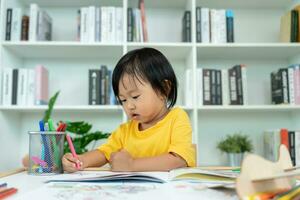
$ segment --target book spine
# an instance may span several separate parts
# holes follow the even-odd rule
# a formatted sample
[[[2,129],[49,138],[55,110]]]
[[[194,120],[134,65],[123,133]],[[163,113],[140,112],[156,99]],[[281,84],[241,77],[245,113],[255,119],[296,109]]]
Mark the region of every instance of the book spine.
[[[281,78],[282,92],[283,98],[283,102],[281,103],[288,104],[290,100],[289,99],[289,94],[288,79],[288,69],[284,68],[283,68],[279,70],[280,72]]]
[[[295,98],[295,104],[299,105],[300,103],[300,73],[299,64],[297,64],[296,66],[295,64],[294,73],[294,82]]]
[[[229,43],[233,43],[234,41],[234,18],[233,11],[231,10],[226,10],[226,22],[227,38],[227,42]]]
[[[185,27],[186,29],[186,42],[191,42],[191,13],[190,11],[186,11],[186,19],[185,17],[186,23],[185,22],[186,27]]]
[[[39,9],[37,4],[31,4],[30,7],[30,15],[29,32],[29,40],[32,41],[36,41],[37,39],[37,27],[38,13],[39,13],[38,11]]]
[[[296,10],[292,10],[291,13],[291,32],[290,41],[293,42],[297,42],[298,38],[298,11]]]
[[[230,101],[229,103],[229,88],[228,75],[228,71],[229,70],[225,69],[220,70],[222,71],[222,77],[221,75],[222,79],[222,105],[229,105]]]
[[[27,105],[27,93],[28,77],[28,70],[26,69],[19,69],[18,82],[18,84],[17,89],[18,87],[17,94],[17,105]]]
[[[247,69],[245,65],[241,65],[241,69],[242,83],[243,99],[243,105],[248,105],[248,90],[247,75]]]
[[[196,7],[196,42],[197,42],[201,43],[202,39],[201,41],[201,7]]]
[[[85,42],[84,43],[89,41],[89,37],[88,33],[89,35],[88,28],[88,8],[86,7],[82,7],[81,10],[81,25],[80,38],[81,36],[80,40],[81,42]]]
[[[144,42],[148,42],[148,38],[147,25],[145,11],[145,5],[144,0],[139,0],[139,6],[141,14],[142,29],[143,35],[143,40]]]
[[[216,98],[217,96],[216,104],[218,105],[222,105],[222,83],[221,78],[222,80],[221,70],[216,70]]]
[[[77,34],[76,41],[80,41],[81,35],[81,11],[79,8],[77,11]]]
[[[216,99],[217,101],[216,92],[216,70],[212,69],[210,69],[210,79],[211,95],[211,105],[215,105],[217,104]]]
[[[199,107],[203,105],[203,79],[202,81],[203,77],[203,72],[202,68],[197,68],[197,91],[196,95],[197,93],[197,97],[198,105]]]
[[[133,23],[132,25],[133,19],[133,12],[132,8],[128,8],[127,11],[127,40],[128,42],[132,42],[133,40]]]
[[[100,42],[101,40],[101,33],[100,35],[101,27],[101,9],[102,8],[98,7],[96,8],[95,9],[95,40],[96,42]]]
[[[35,81],[35,105],[46,105],[48,102],[48,93],[49,88],[48,77],[48,71],[44,66],[40,65],[37,65],[35,69],[35,76],[36,74]]]
[[[89,42],[91,43],[95,42],[95,36],[96,32],[95,25],[96,25],[95,20],[96,11],[95,10],[95,6],[92,6],[88,7],[88,34]]]
[[[201,42],[204,43],[210,43],[210,19],[209,8],[201,8]]]
[[[18,80],[19,70],[17,69],[13,69],[13,73],[12,86],[12,105],[17,105],[17,96],[18,84]]]
[[[295,133],[295,162],[296,166],[299,166],[300,164],[300,131],[298,130],[296,130]]]
[[[218,26],[219,28],[218,19],[217,10],[215,9],[211,9],[210,12],[210,19],[211,27],[210,25],[211,30],[210,28],[211,38],[211,43],[219,43],[218,36]]]
[[[107,67],[104,65],[102,65],[101,68],[101,90],[100,103],[101,105],[105,105],[106,103],[106,81]]]
[[[289,102],[291,105],[295,105],[295,97],[294,82],[294,67],[292,66],[291,65],[288,69],[288,79],[289,95]]]
[[[286,129],[281,129],[280,132],[280,144],[282,144],[286,146],[288,150],[289,148],[289,141],[288,130]]]
[[[21,40],[24,41],[28,41],[29,25],[29,17],[25,15],[22,17],[22,25],[21,36]]]
[[[119,7],[115,9],[115,13],[116,15],[115,19],[116,19],[115,23],[116,25],[115,29],[116,33],[116,42],[123,42],[123,8]]]
[[[29,69],[28,72],[28,83],[26,92],[28,93],[27,96],[27,105],[31,106],[35,105],[35,77],[36,77],[35,70],[33,69]]]
[[[219,41],[221,43],[225,43],[227,42],[227,38],[226,21],[226,10],[222,9],[221,9],[217,11],[218,13],[218,21],[219,27],[218,25]]]
[[[12,18],[12,10],[10,7],[8,10],[7,8],[6,17],[6,33],[5,40],[10,41],[11,39],[11,34]]]
[[[295,154],[295,131],[288,131],[289,143],[289,150],[291,158],[293,165],[294,166],[296,165]]]
[[[93,69],[89,70],[89,105],[97,105],[99,101],[99,82],[100,84],[99,77],[99,70],[97,69]]]
[[[20,41],[21,37],[21,28],[22,24],[21,26],[22,16],[22,12],[21,8],[13,8],[12,19],[11,36],[11,40],[14,41]]]
[[[5,105],[11,105],[12,103],[12,92],[13,74],[13,70],[10,68],[3,68],[3,85],[2,94],[3,92],[2,100],[2,104]]]
[[[236,81],[237,77],[236,72],[234,67],[232,68],[230,68],[228,72],[229,85],[229,89],[230,105],[238,105],[237,88],[237,83]]]
[[[212,102],[211,97],[211,75],[210,75],[211,73],[209,69],[203,69],[203,105],[211,105]]]

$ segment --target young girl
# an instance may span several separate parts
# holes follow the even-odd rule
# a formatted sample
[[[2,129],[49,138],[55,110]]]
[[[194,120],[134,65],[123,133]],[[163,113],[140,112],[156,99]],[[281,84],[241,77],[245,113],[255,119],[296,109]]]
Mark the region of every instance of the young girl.
[[[112,171],[168,171],[175,168],[184,167],[191,167],[195,166],[195,151],[191,144],[192,132],[191,125],[188,116],[185,111],[180,108],[172,108],[176,102],[177,96],[177,82],[175,74],[169,62],[163,54],[157,50],[152,48],[144,48],[135,50],[129,52],[120,59],[115,68],[112,77],[112,82],[114,93],[125,112],[130,120],[117,128],[108,139],[107,143],[101,146],[97,149],[78,156],[78,160],[69,153],[65,154],[62,159],[64,170],[70,172],[74,172],[78,170],[82,170],[87,167],[100,167],[108,162],[111,166]],[[76,163],[81,167],[76,169]]]

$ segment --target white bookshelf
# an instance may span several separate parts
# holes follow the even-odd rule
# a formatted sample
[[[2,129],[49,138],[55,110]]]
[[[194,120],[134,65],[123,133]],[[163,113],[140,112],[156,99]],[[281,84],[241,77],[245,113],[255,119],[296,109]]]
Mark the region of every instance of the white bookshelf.
[[[125,25],[123,30],[124,40],[118,43],[83,43],[75,41],[77,28],[76,23],[77,8],[84,6],[114,6],[123,7],[124,23],[127,23],[126,12],[128,7],[137,7],[138,0],[1,0],[0,67],[27,68],[33,68],[38,64],[43,64],[50,72],[50,82],[49,95],[61,90],[53,114],[54,121],[63,120],[84,120],[93,124],[94,130],[112,131],[121,123],[126,121],[126,117],[120,106],[88,106],[88,69],[97,68],[103,63],[112,69],[120,57],[130,50],[143,47],[153,47],[165,54],[173,66],[179,82],[178,100],[177,105],[185,109],[189,115],[193,126],[193,142],[197,144],[198,165],[225,165],[226,157],[216,149],[216,143],[227,134],[241,131],[250,136],[254,143],[255,153],[262,154],[262,134],[264,130],[280,128],[299,129],[300,106],[283,105],[277,106],[270,104],[270,72],[300,61],[300,44],[279,43],[279,34],[280,16],[295,3],[290,0],[255,0],[251,1],[243,0],[145,0],[147,22],[149,39],[149,43],[127,42],[127,30]],[[198,67],[217,68],[228,68],[240,63],[246,64],[247,68],[249,106],[204,106],[198,107],[194,104],[188,107],[184,105],[184,94],[185,70],[190,69],[195,72]],[[37,122],[42,117],[47,106],[0,106],[0,145],[2,149],[0,156],[5,164],[0,166],[0,170],[19,166],[21,157],[28,151],[28,141],[27,130],[37,130]],[[21,7],[28,13],[30,3],[36,3],[50,14],[53,19],[53,42],[13,42],[4,40],[6,8],[11,7]],[[206,44],[196,43],[195,24],[195,10],[196,6],[221,9],[233,9],[235,16],[235,43],[227,44]],[[181,26],[183,14],[186,9],[192,10],[192,42],[188,43],[181,42]],[[195,94],[197,90],[195,79],[196,73],[192,73],[193,87],[191,88]],[[11,155],[7,155],[4,150],[12,148]],[[195,96],[193,102],[197,101]]]

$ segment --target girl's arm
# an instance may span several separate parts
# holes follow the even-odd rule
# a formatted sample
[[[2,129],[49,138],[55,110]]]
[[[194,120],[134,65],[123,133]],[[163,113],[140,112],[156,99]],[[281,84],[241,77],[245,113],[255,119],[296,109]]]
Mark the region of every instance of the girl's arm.
[[[74,172],[79,170],[83,170],[84,168],[91,167],[99,167],[107,163],[107,161],[104,155],[101,151],[97,150],[93,150],[91,151],[90,151],[80,155],[78,155],[78,159],[74,158],[71,153],[68,153],[63,156],[62,161],[64,170],[68,172]],[[77,169],[75,163],[79,163],[80,165],[80,169]]]
[[[143,158],[133,159],[129,153],[125,150],[121,150],[121,151],[112,154],[111,157],[110,162],[112,169],[112,171],[169,171],[176,168],[185,167],[187,166],[187,164],[183,158],[174,153],[168,153],[158,156]]]

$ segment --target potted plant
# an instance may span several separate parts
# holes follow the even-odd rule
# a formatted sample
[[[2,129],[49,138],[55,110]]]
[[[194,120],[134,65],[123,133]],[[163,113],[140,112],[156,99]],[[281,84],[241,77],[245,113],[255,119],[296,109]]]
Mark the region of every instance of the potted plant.
[[[217,148],[221,151],[227,153],[229,161],[229,165],[232,166],[240,166],[245,152],[252,152],[253,150],[253,145],[251,140],[245,135],[240,134],[242,133],[236,133],[232,135],[227,135],[227,137],[219,142],[217,145]]]

